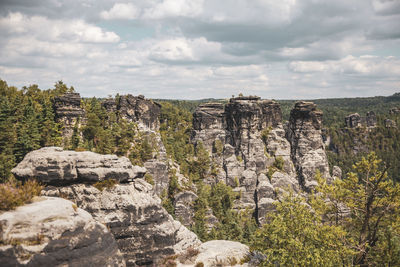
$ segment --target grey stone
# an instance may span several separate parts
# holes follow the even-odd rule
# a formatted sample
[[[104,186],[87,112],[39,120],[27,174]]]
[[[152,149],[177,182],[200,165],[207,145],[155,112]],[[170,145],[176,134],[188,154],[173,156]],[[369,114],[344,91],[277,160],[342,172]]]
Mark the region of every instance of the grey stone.
[[[57,147],[46,147],[28,153],[25,157],[11,172],[19,179],[26,179],[33,178],[45,183],[52,184],[66,184],[80,181],[93,182],[101,181],[107,179],[114,179],[120,182],[128,181],[139,177],[143,177],[146,172],[145,168],[132,165],[128,158],[124,157],[118,157],[115,155],[102,155],[87,151],[83,152],[65,151],[61,148]]]
[[[161,201],[154,192],[151,185],[140,179],[135,179],[132,183],[126,184],[120,184],[108,189],[101,191],[90,185],[79,184],[62,187],[49,187],[45,189],[43,193],[50,196],[62,196],[75,201],[78,206],[87,211],[98,221],[107,225],[111,232],[115,237],[119,248],[123,254],[128,266],[150,266],[156,264],[160,259],[173,254],[182,252],[191,246],[197,246],[201,243],[195,234],[191,232],[179,222],[173,219],[165,210],[161,205]]]
[[[61,198],[41,197],[36,199],[33,203],[22,206],[13,211],[3,212],[0,216],[0,252],[1,266],[121,266],[125,266],[125,261],[112,234],[108,231],[106,226],[94,220],[88,212],[76,207],[73,202]]]

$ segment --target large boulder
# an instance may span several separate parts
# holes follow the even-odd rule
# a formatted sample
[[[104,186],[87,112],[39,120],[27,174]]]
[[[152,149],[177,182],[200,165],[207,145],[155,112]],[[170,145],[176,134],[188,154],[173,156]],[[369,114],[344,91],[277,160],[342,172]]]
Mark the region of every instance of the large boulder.
[[[123,254],[128,266],[151,266],[156,264],[161,259],[169,255],[180,253],[189,247],[193,246],[197,246],[201,243],[195,234],[191,232],[179,222],[172,218],[161,205],[161,201],[154,192],[151,185],[140,179],[136,179],[128,184],[120,184],[113,187],[101,191],[90,185],[78,184],[62,187],[47,187],[43,193],[49,196],[62,196],[76,202],[77,206],[87,211],[98,221],[107,225],[117,241],[118,246]]]
[[[132,165],[128,158],[124,157],[118,157],[115,155],[103,155],[87,151],[83,152],[65,151],[59,147],[46,147],[28,153],[25,157],[11,172],[19,179],[25,179],[34,178],[41,182],[49,184],[67,184],[79,182],[89,182],[93,183],[107,179],[114,179],[120,182],[128,181],[138,177],[143,177],[146,172],[145,168]]]
[[[72,202],[61,198],[45,197],[35,198],[33,203],[19,207],[15,210],[0,213],[0,266],[7,266],[125,266],[125,262],[114,238],[105,225],[94,220],[89,213],[79,208]]]

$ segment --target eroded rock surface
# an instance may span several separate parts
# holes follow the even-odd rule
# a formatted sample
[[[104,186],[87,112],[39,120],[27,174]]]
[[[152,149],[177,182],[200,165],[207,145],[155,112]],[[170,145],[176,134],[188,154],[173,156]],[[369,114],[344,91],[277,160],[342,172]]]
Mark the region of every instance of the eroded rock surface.
[[[157,149],[152,158],[144,163],[148,174],[152,175],[154,183],[154,188],[157,195],[160,196],[163,191],[168,187],[169,180],[167,158],[165,146],[162,142],[161,137],[159,132],[160,122],[161,105],[149,99],[146,99],[143,95],[135,96],[128,94],[129,95],[124,95],[117,98],[110,98],[103,101],[102,106],[109,112],[114,113],[123,119],[137,124],[138,128],[143,136],[143,138],[147,138],[150,144]]]
[[[241,198],[236,203],[236,207],[240,209],[248,208],[255,209],[259,222],[263,223],[265,214],[271,211],[274,207],[273,203],[285,192],[289,190],[299,194],[301,188],[308,190],[315,185],[314,174],[318,170],[329,179],[329,170],[321,135],[321,128],[322,112],[318,111],[313,103],[303,102],[297,103],[292,111],[289,125],[284,129],[282,122],[282,116],[279,104],[271,100],[262,100],[257,96],[231,98],[228,104],[211,103],[200,105],[193,115],[193,129],[191,141],[197,146],[200,142],[209,151],[211,160],[216,170],[213,179],[206,179],[205,182],[210,183],[221,181],[234,188],[234,191],[240,192]]]
[[[245,245],[238,242],[222,240],[214,240],[203,243],[198,249],[199,254],[192,258],[190,263],[179,263],[177,267],[183,267],[194,266],[202,262],[204,267],[221,266],[248,266],[248,263],[240,264],[241,260],[246,257],[249,253],[249,247]]]
[[[294,109],[291,111],[287,134],[287,137],[291,145],[291,156],[297,172],[300,185],[306,190],[309,190],[317,184],[315,180],[315,173],[318,170],[324,178],[330,179],[328,161],[325,152],[321,132],[322,112],[317,109],[315,104],[311,102],[302,102],[296,102]]]
[[[76,182],[95,182],[107,179],[114,179],[120,182],[128,181],[138,177],[143,177],[146,172],[145,168],[132,165],[128,158],[124,157],[118,157],[115,155],[103,155],[88,151],[82,152],[68,151],[58,147],[45,147],[31,152],[11,171],[15,176],[20,179],[37,178],[39,181],[50,184],[66,184]]]
[[[33,203],[22,206],[13,211],[4,212],[0,214],[0,266],[125,266],[125,261],[112,234],[108,230],[106,226],[94,220],[89,213],[79,208],[72,202],[61,198],[45,197],[39,197]]]
[[[76,126],[79,128],[86,123],[85,112],[80,106],[81,102],[81,98],[79,93],[66,93],[66,94],[54,98],[54,102],[53,104],[57,122],[61,122],[63,126],[62,134],[65,140],[70,140],[73,134],[74,128]]]
[[[180,253],[190,246],[198,246],[200,242],[195,234],[191,232],[179,222],[174,220],[165,210],[161,205],[161,201],[154,193],[150,184],[141,179],[136,179],[128,184],[120,184],[108,189],[101,191],[90,185],[79,184],[63,187],[49,187],[45,189],[44,194],[50,196],[62,196],[76,202],[77,206],[87,211],[98,221],[107,225],[117,241],[118,246],[123,254],[128,266],[150,266],[154,264],[163,257],[177,253]]]

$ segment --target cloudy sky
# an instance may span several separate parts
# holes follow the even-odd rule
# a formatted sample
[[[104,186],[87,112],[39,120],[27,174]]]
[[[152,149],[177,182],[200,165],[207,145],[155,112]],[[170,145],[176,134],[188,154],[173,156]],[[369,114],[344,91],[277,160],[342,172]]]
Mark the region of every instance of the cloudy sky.
[[[95,0],[0,0],[0,78],[17,87],[37,83],[41,89],[51,88],[58,79],[72,86],[84,96],[105,96],[120,93],[142,94],[150,98],[177,98],[181,99],[226,98],[240,93],[260,96],[264,98],[286,99],[342,97],[389,95],[400,91],[400,0],[183,0],[137,0],[133,1]]]

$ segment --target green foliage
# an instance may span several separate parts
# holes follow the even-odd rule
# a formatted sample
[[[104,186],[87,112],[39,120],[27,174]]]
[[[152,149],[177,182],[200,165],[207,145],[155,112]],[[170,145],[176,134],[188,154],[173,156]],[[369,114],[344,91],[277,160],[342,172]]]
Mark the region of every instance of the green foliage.
[[[114,187],[114,186],[119,183],[114,179],[105,179],[107,180],[98,181],[92,185],[100,191],[102,191],[107,188],[108,189],[110,189]]]
[[[218,140],[215,140],[213,146],[214,144],[214,152],[219,156],[221,156],[223,151],[223,144],[220,139],[216,139]]]
[[[277,169],[282,171],[284,166],[284,159],[280,156],[279,156],[275,158],[275,162],[273,164],[274,167],[277,168]]]
[[[28,87],[24,87],[20,90],[14,87],[10,86],[4,81],[0,80],[0,162],[0,182],[5,182],[10,179],[11,175],[10,170],[29,152],[44,146],[52,146],[61,144],[61,138],[60,125],[55,122],[52,104],[54,97],[60,94],[62,81],[57,84],[59,88],[43,91],[39,89],[37,85],[32,85]]]
[[[24,183],[18,182],[9,182],[0,184],[0,210],[11,210],[17,207],[25,204],[31,202],[34,196],[39,196],[41,191],[43,187],[37,181],[33,180],[29,180]]]
[[[252,250],[257,250],[265,255],[265,261],[259,266],[345,266],[351,264],[352,251],[346,247],[345,240],[345,231],[339,226],[324,224],[320,216],[314,213],[305,203],[305,199],[291,195],[286,195],[281,201],[276,203],[276,212],[272,214],[267,218],[269,221],[256,231],[252,245]]]
[[[387,176],[386,168],[382,165],[382,161],[378,159],[375,153],[370,153],[368,157],[364,157],[353,166],[354,172],[348,173],[346,179],[336,179],[333,184],[328,184],[321,178],[317,176],[319,185],[317,189],[322,195],[324,201],[314,201],[319,205],[314,204],[315,208],[334,224],[343,226],[347,232],[347,240],[355,250],[356,254],[353,261],[356,265],[366,266],[375,265],[385,265],[392,266],[400,260],[400,256],[393,257],[395,251],[399,249],[399,234],[398,230],[400,201],[400,184],[395,184],[392,179]]]
[[[261,138],[264,144],[267,145],[267,142],[269,134],[272,129],[272,127],[268,127],[268,128],[263,129],[261,133]]]
[[[144,177],[145,181],[150,184],[153,185],[154,185],[154,180],[152,175],[148,173],[146,173]]]

